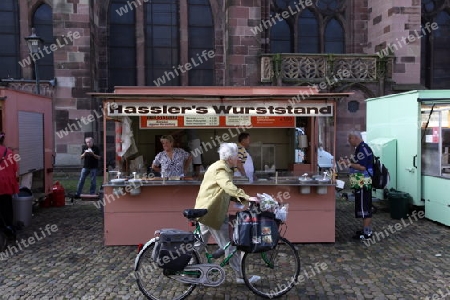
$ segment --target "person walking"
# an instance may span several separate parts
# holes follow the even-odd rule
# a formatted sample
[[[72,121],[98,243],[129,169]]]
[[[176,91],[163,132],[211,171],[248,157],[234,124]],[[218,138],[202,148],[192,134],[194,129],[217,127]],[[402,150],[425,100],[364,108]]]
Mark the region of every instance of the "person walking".
[[[90,194],[92,195],[96,194],[96,179],[98,168],[98,164],[101,157],[99,148],[94,144],[94,139],[91,137],[87,137],[85,140],[85,145],[82,146],[81,157],[84,161],[79,180],[75,197],[80,198],[81,193],[82,193],[85,181],[89,174],[91,178],[90,185]]]
[[[233,183],[233,173],[232,169],[236,166],[238,159],[238,146],[234,143],[222,143],[219,148],[219,155],[220,159],[211,165],[206,171],[197,196],[195,205],[195,209],[208,209],[207,214],[199,218],[201,232],[203,237],[203,241],[207,242],[211,233],[221,249],[225,248],[226,244],[230,241],[229,232],[228,215],[227,215],[230,202],[230,196],[235,198],[242,203],[246,203],[246,201],[258,201],[257,197],[251,197]],[[230,265],[235,272],[236,276],[236,282],[241,284],[245,283],[243,277],[241,270],[241,254],[239,250],[230,260]],[[225,251],[226,257],[235,250],[235,246],[230,246]],[[249,280],[252,284],[260,279],[260,276],[252,275]]]
[[[2,220],[0,220],[0,228],[4,226],[4,231],[9,240],[16,240],[16,233],[13,224],[13,206],[12,201],[13,195],[18,194],[19,188],[17,177],[18,168],[16,160],[17,156],[13,154],[12,150],[4,145],[5,133],[0,131],[0,216]]]
[[[355,218],[363,218],[363,230],[357,230],[355,235],[352,237],[355,239],[364,240],[372,238],[372,182],[371,177],[373,174],[373,153],[369,146],[363,141],[361,133],[357,131],[353,131],[348,134],[348,141],[351,146],[356,148],[354,154],[350,159],[341,159],[340,163],[344,163],[349,168],[350,176],[350,186],[355,192]]]

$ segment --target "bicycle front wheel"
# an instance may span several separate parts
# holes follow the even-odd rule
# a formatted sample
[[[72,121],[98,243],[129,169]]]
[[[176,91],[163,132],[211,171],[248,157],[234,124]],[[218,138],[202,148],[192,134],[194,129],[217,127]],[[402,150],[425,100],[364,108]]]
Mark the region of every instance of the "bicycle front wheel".
[[[276,247],[272,250],[260,253],[245,253],[242,260],[242,271],[245,283],[252,292],[262,297],[271,299],[279,297],[285,294],[292,289],[297,282],[300,271],[300,260],[296,248],[286,239],[281,237]],[[249,280],[254,274],[261,277],[260,281],[252,282]]]
[[[185,274],[181,271],[177,272],[164,270],[158,266],[156,262],[152,258],[152,254],[155,247],[155,243],[153,243],[145,249],[141,255],[136,266],[135,275],[139,289],[148,299],[157,300],[178,300],[185,299],[195,288],[197,285],[182,283],[170,277],[173,275],[192,276],[189,274]],[[193,251],[191,260],[188,265],[198,264],[200,261],[197,251]],[[195,273],[194,277],[198,277]]]

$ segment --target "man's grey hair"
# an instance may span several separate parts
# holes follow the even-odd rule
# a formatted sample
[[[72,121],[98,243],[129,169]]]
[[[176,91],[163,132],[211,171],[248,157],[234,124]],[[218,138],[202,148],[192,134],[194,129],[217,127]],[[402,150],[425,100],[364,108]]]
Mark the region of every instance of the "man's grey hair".
[[[222,143],[220,146],[218,151],[220,159],[223,160],[227,160],[238,155],[238,148],[236,143]]]
[[[348,134],[348,136],[353,136],[357,137],[362,140],[362,138],[363,140],[362,135],[360,131],[350,131]]]

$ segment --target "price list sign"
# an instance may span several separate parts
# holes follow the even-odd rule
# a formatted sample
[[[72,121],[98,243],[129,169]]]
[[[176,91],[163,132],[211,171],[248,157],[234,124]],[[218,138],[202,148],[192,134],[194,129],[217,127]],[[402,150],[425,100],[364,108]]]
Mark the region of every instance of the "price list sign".
[[[184,116],[184,126],[187,127],[210,127],[219,126],[219,116]]]
[[[168,128],[177,127],[178,125],[178,117],[174,116],[149,116],[145,117],[141,117],[140,120],[140,128],[156,128],[154,127],[163,128]]]
[[[226,126],[248,126],[252,124],[250,116],[227,116],[225,117],[226,121],[225,122]]]
[[[267,128],[291,128],[295,127],[295,117],[284,117],[262,116],[257,116],[255,117],[251,117],[252,119],[252,124],[254,127]]]

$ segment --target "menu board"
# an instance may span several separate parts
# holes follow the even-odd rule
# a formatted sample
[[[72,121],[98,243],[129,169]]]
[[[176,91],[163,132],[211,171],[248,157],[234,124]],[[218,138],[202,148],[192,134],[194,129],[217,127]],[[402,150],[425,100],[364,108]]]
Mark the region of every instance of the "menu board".
[[[233,127],[236,126],[247,126],[251,125],[252,121],[250,116],[225,116],[225,126]]]
[[[286,117],[266,116],[251,116],[252,120],[251,122],[253,127],[258,127],[262,128],[264,127],[268,128],[268,127],[272,128],[276,127],[281,128],[291,128],[295,127],[295,117]]]
[[[185,116],[184,119],[184,127],[214,127],[219,126],[219,116]]]
[[[140,124],[142,128],[146,128],[163,127],[167,128],[170,127],[178,127],[178,117],[174,116],[150,116],[146,117],[141,117],[140,120]]]
[[[271,128],[295,128],[295,117],[287,116],[289,117],[269,116],[218,116],[206,115],[204,116],[140,116],[140,129],[171,128],[217,128],[240,127]]]

